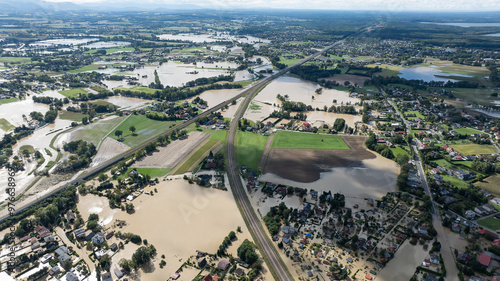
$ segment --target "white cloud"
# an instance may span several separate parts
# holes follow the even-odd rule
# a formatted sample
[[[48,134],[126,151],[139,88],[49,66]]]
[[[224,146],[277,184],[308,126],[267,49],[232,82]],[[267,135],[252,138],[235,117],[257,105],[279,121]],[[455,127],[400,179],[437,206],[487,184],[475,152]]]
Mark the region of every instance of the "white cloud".
[[[84,3],[95,2],[118,3],[122,2],[145,3],[162,3],[175,5],[184,4],[192,4],[214,9],[239,9],[264,8],[287,9],[314,9],[337,10],[364,10],[395,11],[470,11],[500,11],[500,1],[496,0],[397,0],[295,0],[201,0],[197,1],[189,0],[144,0],[140,1],[100,0],[46,0],[53,2],[65,2]]]

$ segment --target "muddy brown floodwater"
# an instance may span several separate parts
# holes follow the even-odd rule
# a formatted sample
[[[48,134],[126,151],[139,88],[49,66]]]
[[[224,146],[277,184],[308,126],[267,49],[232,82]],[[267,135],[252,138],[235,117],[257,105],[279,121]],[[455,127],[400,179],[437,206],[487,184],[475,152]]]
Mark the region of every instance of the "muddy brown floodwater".
[[[260,181],[267,181],[280,184],[328,192],[329,191],[340,192],[349,197],[362,198],[380,198],[388,192],[396,191],[396,179],[400,169],[395,162],[365,149],[364,142],[366,138],[350,136],[342,136],[351,149],[347,150],[272,149],[264,169],[264,174],[260,177]]]

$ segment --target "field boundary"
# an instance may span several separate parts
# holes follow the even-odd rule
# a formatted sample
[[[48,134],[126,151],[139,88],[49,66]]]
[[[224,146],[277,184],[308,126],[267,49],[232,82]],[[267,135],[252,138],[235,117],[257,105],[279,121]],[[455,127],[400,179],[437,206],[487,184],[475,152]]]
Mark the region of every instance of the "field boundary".
[[[264,166],[269,154],[271,147],[271,146],[274,136],[270,136],[267,141],[266,145],[264,149],[264,151],[258,166],[258,170],[263,170]]]

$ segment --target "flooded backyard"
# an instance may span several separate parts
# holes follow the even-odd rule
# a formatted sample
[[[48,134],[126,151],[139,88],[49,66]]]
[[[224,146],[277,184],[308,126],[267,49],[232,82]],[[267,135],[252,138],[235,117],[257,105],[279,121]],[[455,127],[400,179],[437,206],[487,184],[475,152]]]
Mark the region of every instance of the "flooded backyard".
[[[157,268],[151,273],[141,272],[141,280],[164,280],[165,276],[171,276],[186,260],[190,256],[196,254],[196,250],[215,253],[223,239],[231,231],[235,231],[238,226],[242,227],[243,233],[237,234],[238,240],[235,244],[240,243],[245,239],[251,239],[244,222],[240,215],[231,192],[204,188],[187,182],[179,178],[171,181],[162,181],[154,187],[147,187],[144,191],[152,191],[156,188],[158,192],[153,196],[142,194],[131,202],[135,207],[136,212],[131,215],[119,210],[110,210],[106,199],[90,195],[81,196],[77,207],[85,220],[92,213],[98,213],[102,223],[110,228],[111,222],[117,219],[126,221],[127,225],[118,231],[139,234],[151,244],[155,246],[159,256],[164,254],[167,265],[162,269]],[[127,255],[120,252],[112,259],[115,264],[123,257],[130,259],[135,248],[127,249]],[[191,280],[186,277],[180,280]]]
[[[378,275],[375,280],[385,281],[396,280],[410,280],[414,273],[417,266],[421,265],[423,261],[428,255],[428,251],[425,251],[422,246],[412,246],[409,242],[405,242],[396,252],[393,259],[389,262],[387,266],[382,269]]]

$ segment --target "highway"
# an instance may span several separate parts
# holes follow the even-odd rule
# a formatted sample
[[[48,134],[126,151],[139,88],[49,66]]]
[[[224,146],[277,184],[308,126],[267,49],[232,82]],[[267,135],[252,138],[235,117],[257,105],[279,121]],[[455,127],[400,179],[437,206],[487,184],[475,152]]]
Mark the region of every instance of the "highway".
[[[269,270],[275,273],[275,277],[279,280],[288,281],[293,279],[277,252],[262,226],[260,221],[253,210],[244,190],[239,174],[239,168],[237,163],[236,146],[236,133],[238,129],[238,121],[243,115],[250,102],[257,92],[268,83],[286,73],[291,69],[304,63],[314,58],[323,52],[332,48],[343,41],[341,40],[299,61],[260,81],[247,89],[243,90],[239,95],[215,106],[193,118],[185,121],[185,122],[167,130],[163,133],[152,137],[136,147],[129,150],[109,160],[90,170],[70,183],[62,186],[49,192],[44,196],[36,200],[20,202],[16,204],[17,209],[16,214],[70,186],[102,172],[122,160],[134,155],[134,153],[142,149],[150,143],[155,141],[160,135],[168,135],[174,130],[179,130],[184,128],[195,122],[199,118],[206,116],[240,98],[246,96],[244,100],[240,105],[231,124],[227,140],[228,174],[235,199],[240,208],[242,214],[259,247],[263,250],[262,254],[268,264]],[[0,221],[4,221],[9,215],[3,214]]]
[[[265,79],[254,86],[238,109],[233,119],[228,133],[227,142],[228,174],[229,180],[234,196],[247,225],[262,252],[269,269],[278,280],[288,281],[293,279],[286,266],[283,262],[263,227],[260,220],[255,213],[247,196],[240,178],[236,152],[237,141],[238,121],[243,115],[252,99],[265,84],[289,71],[290,69],[306,62],[343,41],[339,41],[323,50],[316,53],[292,65]]]
[[[432,222],[435,229],[437,233],[437,238],[441,245],[441,252],[444,262],[447,273],[447,280],[457,280],[459,271],[456,266],[455,261],[454,255],[452,251],[446,231],[442,225],[441,217],[435,206],[435,203],[432,196],[421,160],[420,160],[417,148],[413,143],[411,146],[414,151],[415,165],[416,163],[421,180],[421,182],[425,192],[430,196],[432,204],[431,210],[432,214]],[[407,134],[411,134],[410,127],[407,121],[392,101],[388,99],[388,101],[406,125]],[[386,93],[382,91],[384,94]]]

